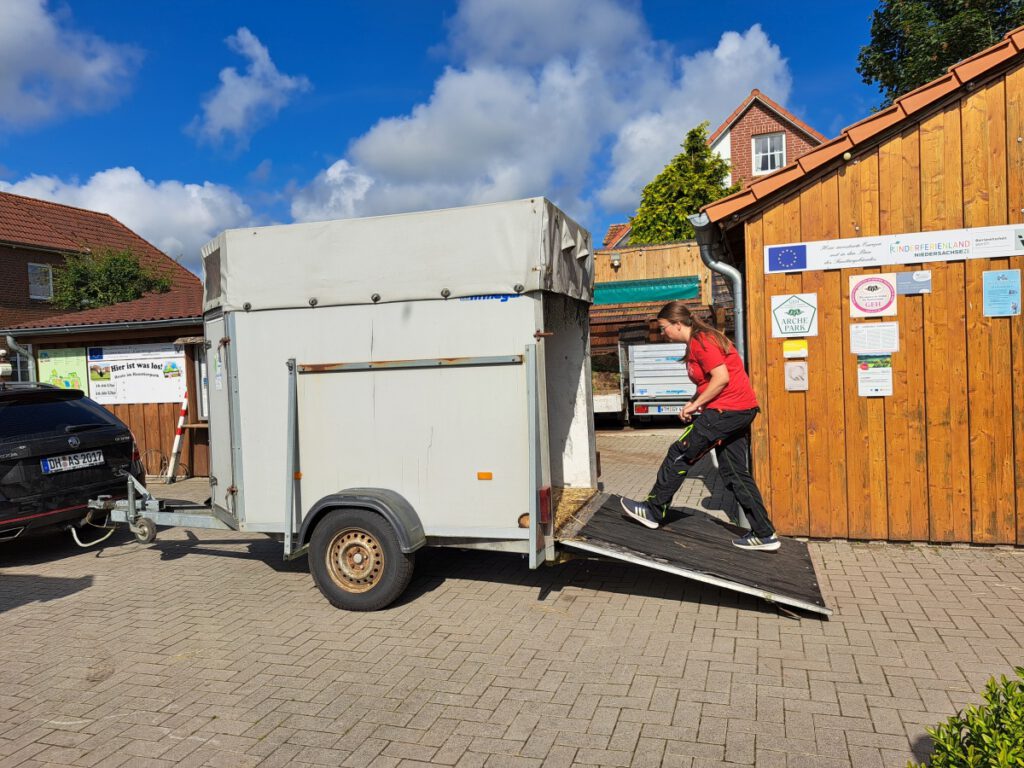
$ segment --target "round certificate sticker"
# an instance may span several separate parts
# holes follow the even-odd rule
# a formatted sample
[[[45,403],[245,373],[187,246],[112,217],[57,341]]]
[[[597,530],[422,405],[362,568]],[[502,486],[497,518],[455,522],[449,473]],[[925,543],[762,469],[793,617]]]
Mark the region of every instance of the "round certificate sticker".
[[[896,295],[895,286],[889,280],[874,276],[868,276],[856,282],[851,291],[851,301],[855,310],[866,315],[879,315],[886,314],[895,301]]]

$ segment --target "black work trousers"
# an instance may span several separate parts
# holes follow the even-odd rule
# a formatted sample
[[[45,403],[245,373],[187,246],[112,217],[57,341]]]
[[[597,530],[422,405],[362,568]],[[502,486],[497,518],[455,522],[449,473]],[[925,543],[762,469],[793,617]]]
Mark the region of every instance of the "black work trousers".
[[[659,507],[668,506],[692,467],[713,449],[717,449],[719,472],[727,488],[733,493],[751,525],[754,534],[762,538],[772,535],[774,530],[762,497],[747,466],[748,430],[760,409],[755,408],[741,411],[707,410],[696,416],[677,441],[671,445],[657,475],[656,483],[646,500]]]

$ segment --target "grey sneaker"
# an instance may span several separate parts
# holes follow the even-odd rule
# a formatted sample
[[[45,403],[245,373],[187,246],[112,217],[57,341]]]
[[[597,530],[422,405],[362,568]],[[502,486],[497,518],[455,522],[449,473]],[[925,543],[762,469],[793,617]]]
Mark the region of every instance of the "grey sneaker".
[[[651,529],[657,529],[660,524],[659,519],[660,517],[654,507],[646,502],[633,500],[621,497],[620,501],[623,511],[624,516],[633,519]]]
[[[760,538],[751,532],[741,538],[733,540],[732,544],[739,548],[749,550],[774,551],[779,549],[781,545],[780,541],[774,533],[768,537]]]

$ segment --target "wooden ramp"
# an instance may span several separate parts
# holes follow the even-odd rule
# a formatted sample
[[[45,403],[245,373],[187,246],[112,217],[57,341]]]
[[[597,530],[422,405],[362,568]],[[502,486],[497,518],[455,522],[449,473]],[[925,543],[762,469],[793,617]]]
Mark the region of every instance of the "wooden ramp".
[[[654,531],[623,517],[619,496],[599,494],[577,517],[576,523],[559,530],[558,541],[560,546],[629,562],[731,590],[757,596],[768,601],[830,616],[832,612],[824,603],[806,543],[782,537],[782,547],[774,552],[743,551],[732,545],[731,541],[746,532],[699,512],[670,508],[666,523]]]

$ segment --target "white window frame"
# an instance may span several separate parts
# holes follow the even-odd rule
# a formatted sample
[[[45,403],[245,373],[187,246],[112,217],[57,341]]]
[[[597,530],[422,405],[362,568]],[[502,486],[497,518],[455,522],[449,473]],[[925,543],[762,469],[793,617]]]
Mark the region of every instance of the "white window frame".
[[[50,301],[53,297],[53,270],[51,265],[47,264],[29,262],[27,266],[29,277],[29,300]],[[33,268],[38,268],[45,269],[48,277],[48,282],[49,292],[47,296],[33,295],[33,282],[31,276]]]
[[[21,382],[33,381],[33,367],[35,364],[33,357],[32,345],[23,345],[29,353],[29,357],[25,357],[19,353],[13,353],[9,355],[9,361],[12,365],[12,381]]]
[[[752,175],[756,176],[765,175],[772,173],[786,165],[786,134],[784,131],[753,135],[751,141]],[[759,154],[757,150],[758,139],[764,139],[768,141],[769,152],[760,154],[760,157],[767,153],[770,157],[780,153],[779,164],[768,170],[759,170]],[[782,142],[781,153],[771,152],[771,139],[775,137],[780,137]]]

